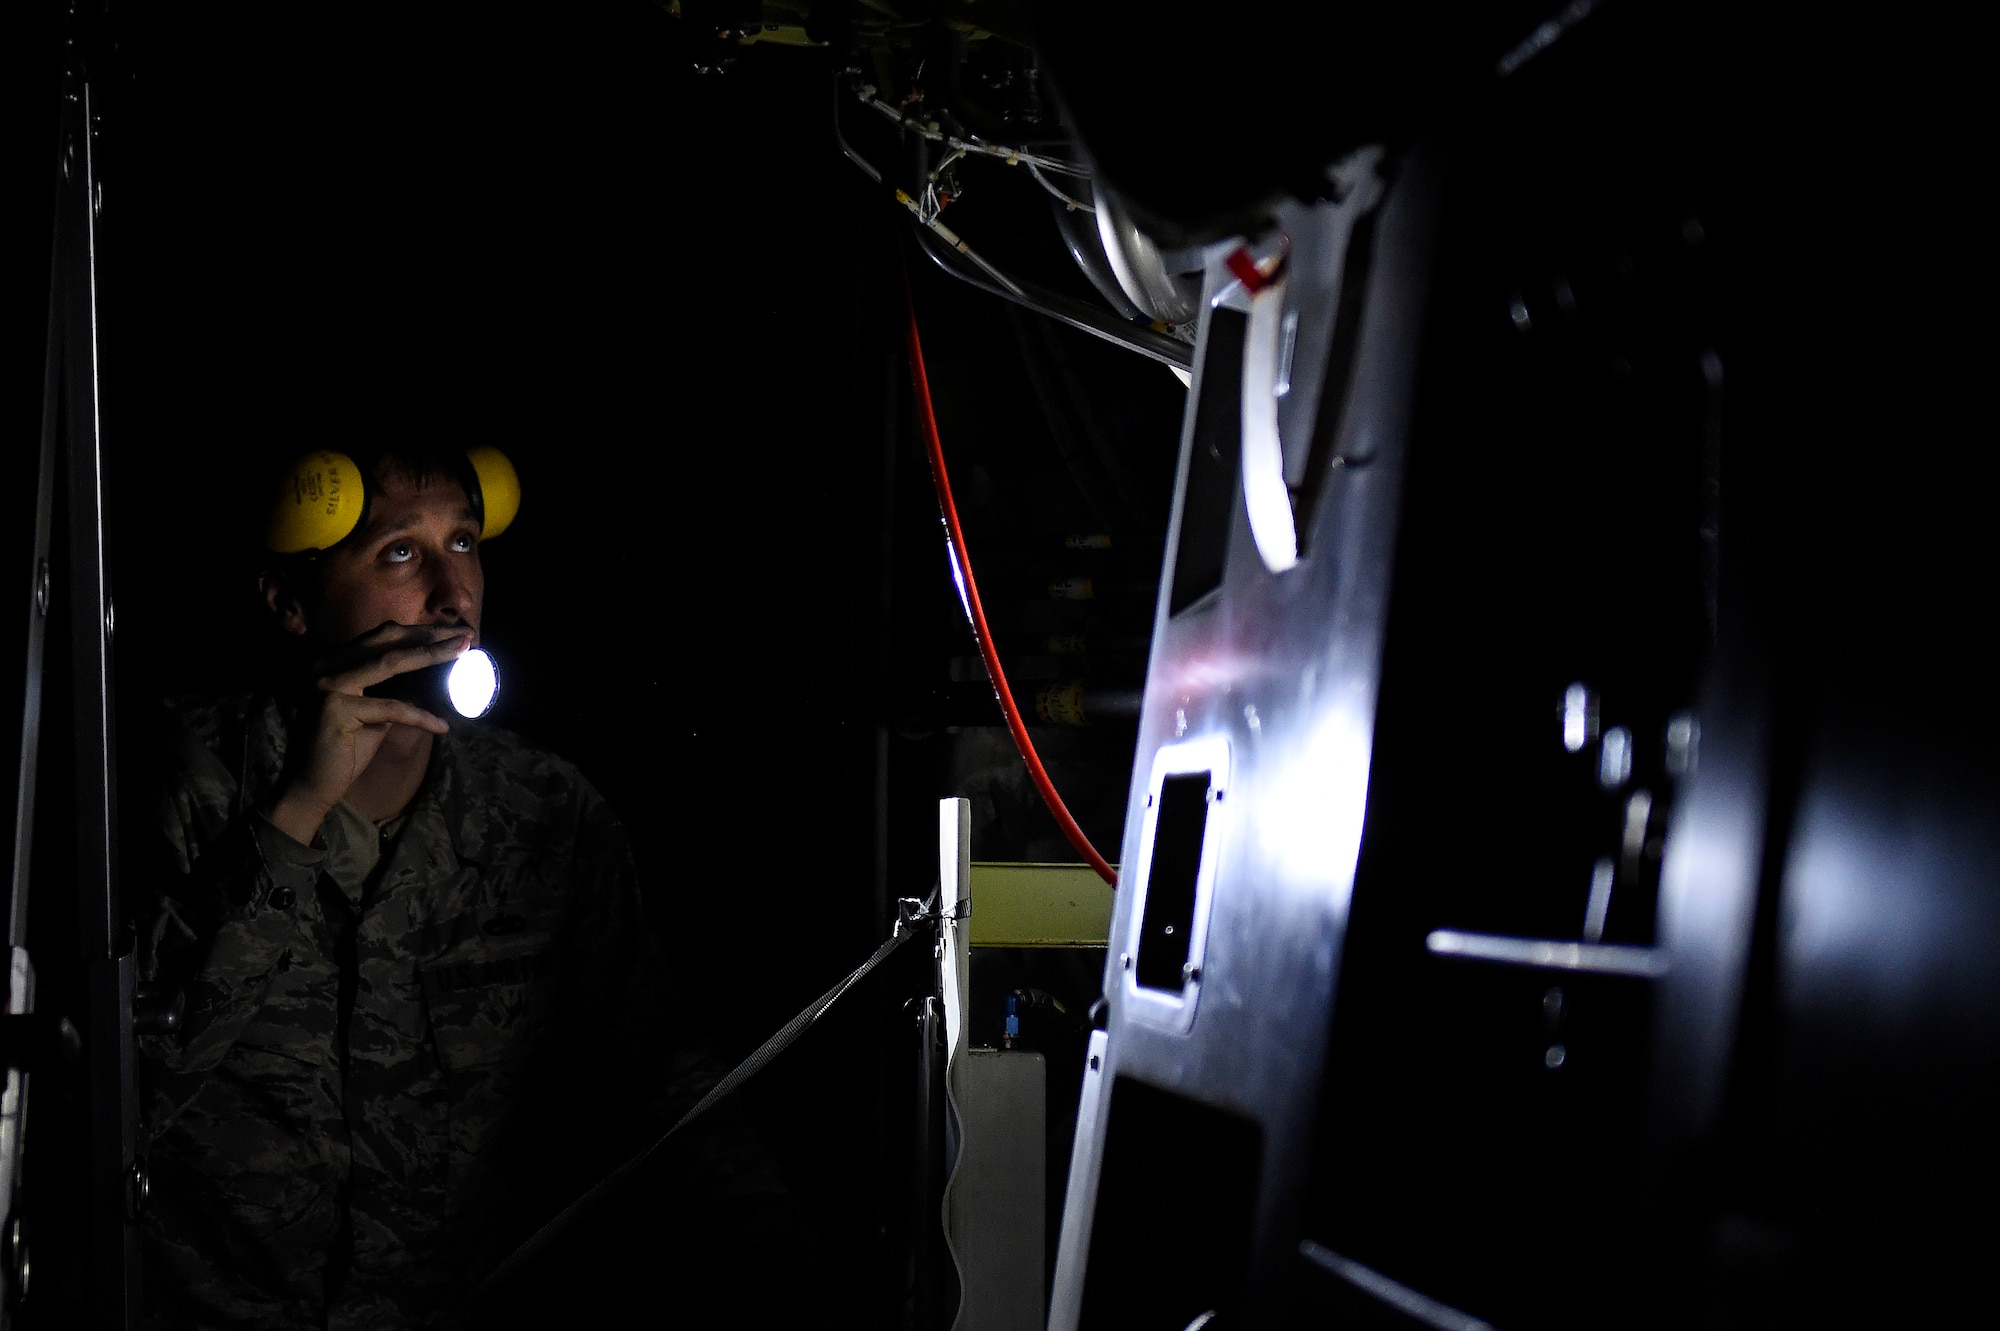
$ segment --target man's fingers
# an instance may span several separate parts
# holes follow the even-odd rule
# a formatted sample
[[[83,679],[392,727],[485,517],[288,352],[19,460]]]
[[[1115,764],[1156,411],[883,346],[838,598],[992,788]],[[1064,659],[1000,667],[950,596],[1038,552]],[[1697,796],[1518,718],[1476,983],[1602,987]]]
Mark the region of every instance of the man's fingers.
[[[335,691],[357,691],[367,684],[353,682],[351,677],[368,670],[389,652],[430,646],[454,639],[470,640],[474,628],[462,623],[445,623],[408,625],[389,621],[351,640],[320,658],[316,669],[323,689],[336,680],[343,686]]]
[[[396,648],[345,671],[327,676],[319,681],[319,687],[330,693],[355,694],[398,675],[448,661],[461,654],[471,645],[471,629],[460,626],[452,628],[436,640]]]
[[[343,696],[337,701],[334,717],[341,730],[350,732],[370,725],[400,724],[441,734],[448,732],[449,724],[433,714],[406,702],[393,699],[358,696]]]
[[[453,623],[407,625],[392,620],[387,621],[352,641],[349,646],[360,649],[378,649],[400,645],[422,645],[447,636],[471,633],[468,625]]]

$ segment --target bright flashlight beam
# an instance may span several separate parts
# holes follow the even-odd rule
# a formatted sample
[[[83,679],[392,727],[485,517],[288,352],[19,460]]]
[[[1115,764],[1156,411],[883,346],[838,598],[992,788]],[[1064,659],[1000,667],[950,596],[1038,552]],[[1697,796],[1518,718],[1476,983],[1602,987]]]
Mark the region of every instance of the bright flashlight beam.
[[[447,691],[453,707],[462,717],[473,718],[483,716],[493,705],[498,689],[497,670],[490,655],[482,649],[470,649],[454,663],[447,677]]]

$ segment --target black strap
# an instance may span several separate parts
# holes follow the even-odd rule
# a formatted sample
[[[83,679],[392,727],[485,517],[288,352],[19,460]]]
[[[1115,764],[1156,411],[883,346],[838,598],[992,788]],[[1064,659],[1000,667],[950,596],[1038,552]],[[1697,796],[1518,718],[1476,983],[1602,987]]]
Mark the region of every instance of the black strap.
[[[918,931],[916,925],[937,920],[935,890],[929,902],[906,897],[899,900],[899,916],[891,936],[862,964],[800,1012],[731,1071],[657,1139],[617,1167],[542,1226],[495,1267],[471,1292],[468,1307],[510,1278],[603,1201],[625,1179],[639,1168],[668,1140],[763,1069],[795,1041],[840,998]]]

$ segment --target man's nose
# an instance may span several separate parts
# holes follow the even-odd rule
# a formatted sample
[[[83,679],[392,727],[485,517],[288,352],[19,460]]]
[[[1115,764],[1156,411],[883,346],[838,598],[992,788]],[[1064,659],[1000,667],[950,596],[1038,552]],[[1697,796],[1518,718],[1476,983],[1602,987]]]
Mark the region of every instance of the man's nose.
[[[473,603],[473,593],[469,578],[459,569],[447,562],[434,574],[426,608],[440,622],[469,622]]]

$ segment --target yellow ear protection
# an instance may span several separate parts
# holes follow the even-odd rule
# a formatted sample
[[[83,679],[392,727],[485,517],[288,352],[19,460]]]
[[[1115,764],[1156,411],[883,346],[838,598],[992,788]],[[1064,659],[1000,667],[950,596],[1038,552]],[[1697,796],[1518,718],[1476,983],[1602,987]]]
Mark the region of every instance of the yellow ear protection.
[[[364,474],[353,458],[339,451],[323,450],[303,455],[285,472],[272,505],[264,543],[271,552],[288,555],[332,549],[364,523],[369,502]],[[495,447],[485,444],[468,450],[458,461],[457,473],[481,522],[480,540],[490,539],[504,532],[518,513],[521,493],[519,478],[509,459]]]

